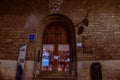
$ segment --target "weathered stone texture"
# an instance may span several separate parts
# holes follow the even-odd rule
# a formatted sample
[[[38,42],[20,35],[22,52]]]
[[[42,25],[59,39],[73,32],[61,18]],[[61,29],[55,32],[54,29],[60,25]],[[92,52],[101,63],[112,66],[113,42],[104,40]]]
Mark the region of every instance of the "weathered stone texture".
[[[112,80],[119,80],[120,78],[120,68],[118,66],[120,62],[119,60],[100,60],[96,61],[82,61],[78,62],[78,69],[77,69],[79,74],[78,75],[78,80],[90,80],[90,65],[94,62],[100,62],[101,66],[102,76],[102,80],[109,80],[107,79]]]
[[[120,4],[119,6],[120,1],[116,0],[115,1],[109,0],[111,1],[106,1],[100,0],[102,1],[94,0],[90,1],[86,0],[85,1],[79,0],[74,1],[70,0],[71,1],[63,1],[58,12],[59,14],[63,14],[69,16],[67,17],[71,18],[75,25],[79,23],[83,18],[84,20],[87,11],[90,10],[90,12],[88,16],[89,22],[89,26],[85,28],[85,30],[82,35],[78,35],[76,34],[76,41],[79,42],[77,41],[81,42],[81,36],[91,36],[91,42],[93,45],[94,50],[93,53],[95,53],[96,57],[90,59],[96,59],[99,57],[100,57],[99,59],[119,59],[120,57],[120,44],[119,46],[120,40],[119,42],[120,38],[119,36],[120,32],[119,26],[120,26],[119,22],[120,20],[119,8],[120,10]],[[31,1],[24,1],[24,0],[16,2],[17,1],[12,0],[11,3],[8,3],[7,0],[2,2],[4,3],[2,5],[1,3],[1,8],[0,8],[2,12],[0,13],[0,17],[1,23],[0,21],[1,28],[0,32],[1,46],[17,46],[17,50],[18,50],[19,45],[24,44],[32,44],[27,39],[28,34],[32,33],[36,34],[36,31],[37,27],[41,27],[39,25],[42,18],[50,14],[50,10],[49,5],[50,5],[49,1],[37,1],[39,0]],[[77,48],[78,51],[77,52],[79,56],[79,53],[83,54],[81,51],[80,53],[78,49]],[[8,50],[10,51],[6,50],[6,52],[14,51],[10,49]],[[36,45],[36,42],[34,41],[32,45]],[[78,25],[77,27],[76,25],[76,32],[77,32]],[[100,56],[98,55],[103,53],[103,57],[102,55]],[[3,6],[6,4],[8,4],[7,6]],[[17,53],[19,52],[15,50],[17,55]],[[41,4],[46,4],[44,5],[39,5]],[[104,57],[105,56],[110,56],[108,57]],[[83,59],[82,56],[81,59]],[[116,56],[117,54],[117,58]]]
[[[89,72],[89,67],[92,62],[91,60],[101,60],[100,63],[102,64],[103,74],[103,80],[120,80],[116,78],[120,75],[119,71],[120,71],[117,66],[119,66],[120,52],[120,0],[63,0],[63,2],[60,6],[59,11],[54,13],[62,14],[68,16],[73,22],[75,26],[76,32],[75,34],[76,40],[76,42],[78,42],[82,43],[82,36],[89,37],[87,41],[88,41],[91,46],[83,45],[80,48],[76,47],[77,56],[77,60],[78,80],[88,80],[90,79]],[[0,60],[17,60],[19,52],[20,45],[24,44],[28,45],[27,46],[26,60],[35,60],[37,51],[37,45],[41,42],[37,42],[36,38],[35,41],[29,41],[28,39],[28,35],[32,33],[34,33],[37,37],[37,28],[42,26],[40,26],[42,19],[50,14],[51,14],[50,5],[50,0],[17,0],[19,1],[14,0],[8,1],[10,0],[2,0],[0,3],[0,55]],[[83,34],[79,35],[77,33],[78,28],[80,25],[76,26],[76,25],[84,19],[88,10],[90,10],[88,17],[89,22],[89,26],[85,28]],[[13,70],[14,72],[13,71],[11,75],[12,77],[15,73],[16,66],[16,62],[13,63],[14,71],[11,67],[11,62],[9,66],[7,65],[2,65],[2,68],[7,67],[10,71]],[[26,65],[28,66],[27,67],[31,65],[32,65],[32,66],[26,69],[26,73],[24,74],[28,75],[25,79],[29,79],[29,70],[32,70],[33,66],[32,62]],[[87,49],[83,49],[83,47],[86,48],[90,48],[87,50],[91,50],[90,52],[84,53]],[[4,68],[2,73],[6,73]],[[117,61],[111,61],[113,60],[119,60]],[[3,61],[3,63],[7,63],[5,62]]]

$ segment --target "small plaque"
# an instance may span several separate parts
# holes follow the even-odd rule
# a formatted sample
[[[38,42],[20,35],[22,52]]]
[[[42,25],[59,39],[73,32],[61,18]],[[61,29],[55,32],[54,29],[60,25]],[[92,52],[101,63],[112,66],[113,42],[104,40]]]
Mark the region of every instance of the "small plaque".
[[[82,43],[80,42],[79,42],[75,45],[79,48],[83,47],[82,46]]]
[[[30,41],[34,41],[35,39],[35,34],[30,34],[29,33],[28,38]]]

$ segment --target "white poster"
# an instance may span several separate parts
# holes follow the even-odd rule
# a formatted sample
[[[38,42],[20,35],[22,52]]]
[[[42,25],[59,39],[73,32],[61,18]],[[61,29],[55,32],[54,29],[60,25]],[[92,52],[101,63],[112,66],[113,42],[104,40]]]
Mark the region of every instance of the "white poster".
[[[26,45],[22,45],[20,48],[19,53],[18,62],[18,64],[19,62],[24,70],[24,65],[26,52],[26,48],[27,46]]]

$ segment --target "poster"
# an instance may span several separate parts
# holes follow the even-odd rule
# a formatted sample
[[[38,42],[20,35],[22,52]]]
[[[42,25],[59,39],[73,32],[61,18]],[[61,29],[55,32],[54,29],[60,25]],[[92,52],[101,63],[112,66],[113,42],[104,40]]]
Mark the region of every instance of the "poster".
[[[18,63],[20,63],[23,69],[24,69],[25,58],[26,52],[26,48],[27,46],[25,44],[21,46],[19,52]]]

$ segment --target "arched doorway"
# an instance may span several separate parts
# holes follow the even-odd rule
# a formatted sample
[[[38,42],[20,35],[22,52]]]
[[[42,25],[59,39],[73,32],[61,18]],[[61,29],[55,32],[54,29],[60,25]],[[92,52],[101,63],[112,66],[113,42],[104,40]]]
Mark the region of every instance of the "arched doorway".
[[[75,37],[75,29],[74,25],[70,19],[67,16],[59,14],[53,14],[46,17],[42,20],[41,25],[38,29],[38,34],[37,39],[39,43],[38,44],[38,48],[41,52],[40,53],[40,71],[39,78],[45,78],[47,80],[47,76],[49,80],[49,78],[52,78],[52,80],[60,78],[61,80],[66,79],[64,80],[72,79],[70,80],[75,80],[77,75],[76,68],[76,60]]]
[[[41,63],[42,61],[41,66],[41,72],[48,73],[48,72],[50,73],[51,71],[51,74],[57,74],[57,73],[59,74],[60,72],[65,73],[66,73],[66,74],[70,72],[70,59],[71,61],[70,55],[69,38],[67,32],[64,27],[65,26],[61,24],[63,23],[56,22],[52,22],[54,23],[50,23],[44,30],[43,37],[43,48],[42,53],[41,57],[42,55]]]

